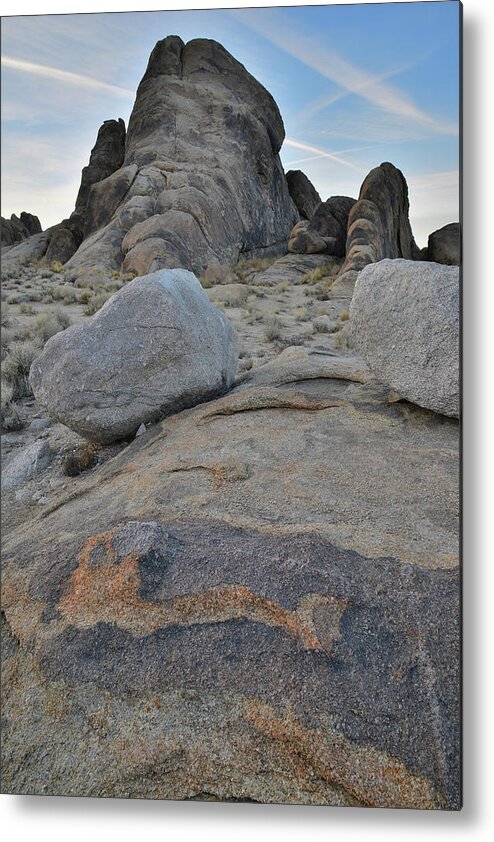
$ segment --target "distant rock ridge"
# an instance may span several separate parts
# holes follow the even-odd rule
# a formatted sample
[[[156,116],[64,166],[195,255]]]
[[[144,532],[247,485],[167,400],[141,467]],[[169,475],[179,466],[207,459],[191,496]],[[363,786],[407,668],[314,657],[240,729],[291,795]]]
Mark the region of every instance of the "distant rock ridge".
[[[28,212],[22,211],[19,218],[15,213],[11,215],[10,220],[1,216],[1,247],[12,246],[35,234],[41,233],[42,229],[40,221],[38,217]]]
[[[241,258],[285,253],[288,235],[299,215],[290,197],[279,154],[285,135],[282,118],[272,95],[216,41],[197,39],[186,44],[176,36],[169,36],[156,44],[140,84],[126,134],[124,159],[118,169],[87,187],[92,172],[99,170],[95,148],[75,206],[88,194],[85,207],[84,240],[68,264],[74,268],[122,269],[142,274],[162,268],[184,267],[197,272],[214,263],[234,264]],[[123,128],[113,127],[117,136],[116,147],[119,153]]]

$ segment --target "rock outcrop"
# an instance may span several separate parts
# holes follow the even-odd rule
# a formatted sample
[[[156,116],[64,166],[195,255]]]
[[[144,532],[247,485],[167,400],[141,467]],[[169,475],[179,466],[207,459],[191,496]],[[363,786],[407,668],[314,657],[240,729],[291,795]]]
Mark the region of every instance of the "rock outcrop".
[[[316,208],[321,202],[321,197],[308,177],[301,170],[291,170],[286,173],[286,178],[290,195],[302,219],[310,220]]]
[[[91,440],[104,443],[125,438],[135,433],[141,423],[147,423],[214,397],[228,389],[234,380],[237,358],[236,335],[233,327],[226,317],[210,304],[198,280],[187,270],[165,270],[135,280],[123,287],[87,322],[74,326],[52,337],[31,367],[30,382],[36,398],[45,405],[50,416]]]
[[[321,203],[315,208],[310,221],[302,221],[293,227],[288,244],[288,251],[292,253],[302,253],[311,254],[324,252],[339,257],[344,257],[347,238],[347,230],[350,211],[355,204],[355,199],[342,196],[334,196]]]
[[[459,223],[451,223],[434,232],[429,236],[425,259],[445,265],[455,265],[459,266],[461,263],[461,235]]]
[[[184,799],[203,798],[431,809],[460,807],[460,696],[458,538],[457,531],[458,425],[413,406],[387,402],[388,389],[372,383],[362,362],[296,348],[268,366],[253,368],[239,388],[216,400],[163,420],[90,475],[84,476],[3,538],[2,637],[3,790],[14,793]]]
[[[459,417],[459,272],[457,267],[445,267],[435,263],[395,260],[385,260],[367,267],[359,274],[350,308],[353,341],[377,378],[407,400],[444,415]]]
[[[18,218],[14,213],[9,219],[1,217],[1,248],[16,245],[34,234],[39,234],[42,230],[40,222],[38,217],[30,213],[23,211]]]
[[[369,173],[362,184],[358,200],[353,206],[349,214],[346,247],[346,259],[341,271],[341,283],[346,289],[349,282],[354,283],[358,274],[368,263],[376,263],[386,258],[418,259],[420,252],[414,240],[409,220],[409,204],[407,183],[402,172],[390,163],[383,163]]]
[[[218,42],[196,39],[185,45],[179,37],[171,36],[157,43],[139,87],[128,127],[122,166],[109,176],[92,185],[86,207],[85,240],[69,263],[70,267],[117,269],[146,273],[162,268],[184,267],[200,273],[208,264],[235,264],[239,259],[285,252],[288,234],[299,216],[291,200],[278,153],[284,138],[283,122],[273,97]]]
[[[121,118],[117,120],[106,120],[99,129],[95,145],[91,151],[88,165],[82,169],[81,183],[76,200],[75,207],[72,217],[77,216],[81,221],[83,229],[86,222],[87,209],[90,192],[92,187],[110,176],[122,166],[124,160],[126,131],[124,122]]]

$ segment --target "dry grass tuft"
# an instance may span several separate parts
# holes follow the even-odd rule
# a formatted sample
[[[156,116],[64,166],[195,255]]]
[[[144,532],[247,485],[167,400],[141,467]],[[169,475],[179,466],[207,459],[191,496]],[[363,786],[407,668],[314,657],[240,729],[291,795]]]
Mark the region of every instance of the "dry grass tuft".
[[[101,448],[100,446],[90,442],[81,445],[71,453],[65,455],[62,460],[61,465],[64,474],[71,477],[77,476],[95,465]]]
[[[39,345],[33,342],[23,342],[14,344],[11,348],[4,361],[2,367],[2,374],[3,380],[12,388],[12,394],[10,400],[17,400],[23,397],[28,397],[33,395],[28,380],[30,368],[33,361],[40,353]]]
[[[105,293],[103,292],[93,296],[88,303],[84,310],[84,314],[88,316],[92,316],[101,309],[101,308],[112,295],[113,294],[109,291]]]
[[[71,323],[69,316],[60,309],[57,309],[52,311],[39,313],[34,320],[31,329],[32,333],[44,344],[53,336],[57,333],[62,331],[69,327]]]

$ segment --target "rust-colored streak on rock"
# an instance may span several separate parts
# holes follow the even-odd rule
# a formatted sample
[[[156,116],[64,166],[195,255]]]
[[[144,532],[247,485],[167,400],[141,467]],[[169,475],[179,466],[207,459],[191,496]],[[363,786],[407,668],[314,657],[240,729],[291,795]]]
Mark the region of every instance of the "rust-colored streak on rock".
[[[311,771],[330,783],[338,785],[364,805],[371,807],[422,809],[438,809],[443,805],[433,786],[427,779],[411,774],[400,761],[367,745],[357,745],[338,734],[330,735],[307,729],[294,719],[285,715],[283,719],[277,716],[269,705],[253,700],[247,700],[244,707],[244,718],[268,738],[284,746],[287,753],[296,752],[305,759],[304,768],[306,775]]]
[[[93,537],[87,541],[81,553],[79,565],[72,574],[69,589],[59,601],[59,610],[68,622],[82,628],[91,626],[98,622],[115,623],[138,637],[149,634],[159,628],[221,622],[233,619],[246,619],[282,629],[299,643],[303,648],[331,652],[332,640],[321,634],[323,642],[319,639],[314,622],[314,612],[323,606],[332,618],[331,627],[335,636],[339,636],[339,620],[348,603],[318,594],[310,594],[303,597],[297,610],[291,611],[241,585],[233,584],[219,586],[201,593],[178,597],[165,603],[149,602],[140,597],[139,556],[130,554],[117,562],[112,542],[113,531]]]

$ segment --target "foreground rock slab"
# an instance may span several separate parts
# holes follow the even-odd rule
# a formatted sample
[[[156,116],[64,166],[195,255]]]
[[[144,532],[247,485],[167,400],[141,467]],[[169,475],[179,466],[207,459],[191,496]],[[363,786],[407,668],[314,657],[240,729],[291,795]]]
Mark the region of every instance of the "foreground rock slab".
[[[350,308],[352,334],[354,342],[376,377],[406,399],[441,414],[458,417],[459,413],[459,271],[457,267],[446,267],[435,263],[398,260],[385,260],[368,266],[359,274]]]
[[[405,403],[388,403],[388,389],[373,382],[362,360],[291,349],[222,398],[167,418],[146,432],[90,476],[81,477],[21,530],[4,536],[3,784],[6,792],[163,798],[220,798],[275,802],[456,809],[459,805],[459,734],[458,423]]]
[[[88,321],[57,334],[48,341],[42,353],[31,367],[30,382],[36,396],[51,416],[92,441],[107,443],[133,435],[140,426],[212,398],[227,390],[234,380],[237,358],[237,343],[235,330],[227,318],[210,303],[194,275],[186,270],[164,270],[136,279],[121,289]]]

